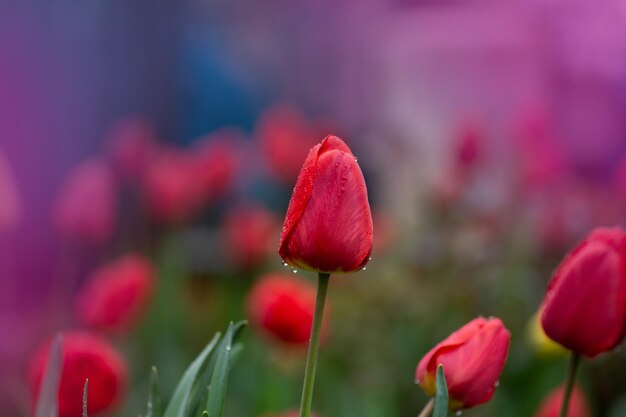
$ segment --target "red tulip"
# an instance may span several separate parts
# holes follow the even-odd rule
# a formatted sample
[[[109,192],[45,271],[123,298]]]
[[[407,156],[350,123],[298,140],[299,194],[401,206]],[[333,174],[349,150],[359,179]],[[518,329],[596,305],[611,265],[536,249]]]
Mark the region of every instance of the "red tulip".
[[[197,174],[206,200],[210,201],[222,196],[232,187],[234,178],[238,163],[238,147],[242,134],[235,130],[221,130],[206,136],[197,143],[194,149],[194,155],[196,159],[197,167]]]
[[[239,207],[229,212],[225,220],[226,247],[236,262],[244,268],[251,268],[259,264],[270,252],[273,248],[271,244],[278,233],[279,226],[278,221],[272,212],[260,206],[249,206],[247,207]]]
[[[563,400],[564,388],[560,387],[549,394],[539,408],[535,417],[558,417],[559,415]],[[572,392],[570,399],[568,413],[567,417],[590,417],[591,414],[583,393],[578,387],[575,387]]]
[[[137,321],[146,308],[154,290],[155,280],[153,267],[148,260],[138,255],[127,255],[96,270],[89,278],[77,296],[76,307],[76,316],[78,320],[87,325],[100,330],[112,332],[123,332],[129,330]]]
[[[364,178],[355,157],[345,143],[337,137],[329,135],[319,144],[311,149],[303,165],[291,198],[284,223],[278,252],[284,261],[296,268],[331,273],[345,273],[362,269],[368,262],[372,248],[373,230],[372,218]]]
[[[202,183],[198,175],[196,160],[190,155],[175,149],[167,149],[159,152],[148,164],[143,180],[143,199],[152,216],[157,220],[172,223],[178,223],[186,220],[201,207],[203,199]]]
[[[480,162],[483,150],[483,131],[475,124],[470,122],[466,122],[461,125],[456,137],[455,150],[455,171],[465,174]]]
[[[16,182],[11,168],[3,153],[0,150],[0,231],[4,230],[13,226],[19,221],[20,213],[20,197],[18,191]]]
[[[141,178],[149,161],[153,157],[157,150],[156,133],[151,125],[146,121],[139,118],[129,117],[116,122],[107,135],[107,145],[111,156],[122,177],[130,181],[134,181]]]
[[[53,212],[53,220],[56,227],[64,236],[83,242],[98,244],[108,241],[113,234],[117,219],[118,191],[113,172],[107,163],[99,159],[91,159],[82,163],[71,172],[59,194]]]
[[[297,177],[302,161],[306,156],[308,151],[317,141],[316,131],[309,125],[304,116],[295,108],[284,105],[277,105],[264,112],[259,122],[256,133],[271,169],[276,176],[287,183],[292,183]]]
[[[498,318],[477,318],[467,324],[437,345],[421,359],[416,371],[416,380],[429,395],[434,396],[436,392],[435,384],[436,378],[436,371],[439,364],[443,364],[450,400],[449,406],[452,411],[472,407],[487,402],[492,398],[507,357],[510,339],[510,333]]]
[[[274,273],[261,278],[254,286],[248,298],[247,305],[250,322],[267,334],[287,344],[294,345],[307,346],[309,339],[314,314],[316,295],[315,287],[307,281],[288,275]]]
[[[565,257],[553,275],[543,302],[542,326],[549,337],[572,351],[591,357],[610,350],[620,343],[626,330],[626,233],[618,228],[597,228],[580,244]]]
[[[89,379],[88,406],[88,413],[90,414],[110,409],[118,403],[123,394],[127,381],[127,369],[122,357],[104,340],[92,334],[80,332],[69,332],[64,334],[63,341],[63,364],[58,396],[59,417],[78,417],[82,415],[82,397],[85,380]],[[31,359],[29,367],[29,380],[34,397],[37,397],[39,388],[47,360],[50,343],[49,341],[39,348]]]

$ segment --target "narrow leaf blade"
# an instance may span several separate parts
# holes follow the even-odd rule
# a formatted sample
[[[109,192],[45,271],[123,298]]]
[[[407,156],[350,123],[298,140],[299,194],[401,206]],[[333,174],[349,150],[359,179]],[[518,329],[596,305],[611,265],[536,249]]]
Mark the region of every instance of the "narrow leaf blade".
[[[433,417],[446,417],[448,410],[448,400],[449,402],[447,385],[444,372],[443,365],[439,364],[436,375],[436,390],[435,403],[434,408]]]
[[[58,392],[62,369],[62,344],[63,338],[61,332],[54,337],[49,350],[47,365],[39,390],[39,396],[36,407],[35,417],[58,417]]]
[[[185,372],[174,392],[174,393],[164,413],[164,417],[185,417],[185,413],[188,407],[192,389],[200,371],[211,353],[215,347],[220,337],[218,332],[211,341],[196,358]]]
[[[207,400],[206,411],[209,417],[221,417],[223,412],[229,375],[230,368],[233,356],[233,343],[243,328],[247,325],[247,321],[241,321],[235,324],[231,322],[217,350],[217,357],[211,378]]]
[[[153,366],[151,370],[150,386],[148,399],[147,406],[146,417],[162,417],[162,413],[161,402],[160,394],[158,386],[158,376],[156,367]]]

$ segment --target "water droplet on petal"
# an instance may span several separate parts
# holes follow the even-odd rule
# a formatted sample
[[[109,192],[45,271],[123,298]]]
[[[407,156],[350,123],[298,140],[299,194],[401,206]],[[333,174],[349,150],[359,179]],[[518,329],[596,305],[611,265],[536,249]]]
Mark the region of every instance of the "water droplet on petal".
[[[495,382],[494,387],[495,388],[499,387],[500,383],[499,379],[498,381]]]
[[[292,267],[291,269],[292,273],[296,274],[297,273],[298,273],[297,269],[296,269]]]
[[[367,268],[368,267],[363,267],[362,269],[364,272]]]
[[[283,261],[283,267],[287,267],[288,265],[288,263]]]

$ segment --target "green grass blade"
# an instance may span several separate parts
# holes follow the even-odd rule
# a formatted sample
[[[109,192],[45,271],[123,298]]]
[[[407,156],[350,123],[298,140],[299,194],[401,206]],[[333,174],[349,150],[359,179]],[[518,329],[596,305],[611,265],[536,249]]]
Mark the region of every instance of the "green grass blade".
[[[147,404],[147,408],[146,417],[162,417],[161,399],[159,390],[158,385],[158,380],[157,369],[153,366],[151,370],[150,386],[148,399]]]
[[[46,369],[39,390],[39,396],[36,407],[35,417],[58,417],[58,392],[62,369],[62,334],[58,333],[55,337],[52,342],[50,347]]]
[[[218,332],[211,341],[191,364],[184,374],[175,390],[173,395],[166,409],[163,417],[186,417],[186,412],[189,406],[192,390],[200,372],[216,345],[220,337]]]
[[[235,324],[231,322],[216,352],[217,357],[211,379],[207,398],[206,411],[209,417],[221,417],[223,412],[230,369],[233,357],[233,342],[248,322],[241,321]]]
[[[447,385],[444,373],[443,365],[439,364],[436,375],[436,390],[435,403],[434,408],[433,417],[446,417],[448,410],[448,400],[449,402]]]

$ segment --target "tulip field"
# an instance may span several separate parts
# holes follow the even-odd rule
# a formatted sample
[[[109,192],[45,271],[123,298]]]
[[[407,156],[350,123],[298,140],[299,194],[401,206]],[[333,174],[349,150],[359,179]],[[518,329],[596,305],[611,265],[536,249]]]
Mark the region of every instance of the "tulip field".
[[[162,2],[71,6],[50,0],[49,7],[0,6],[0,22],[16,45],[0,40],[0,92],[6,86],[11,101],[0,94],[0,369],[0,417],[626,417],[626,166],[626,67],[621,57],[626,51],[626,10],[617,0],[601,5],[505,1],[500,4],[371,0],[344,3]]]

